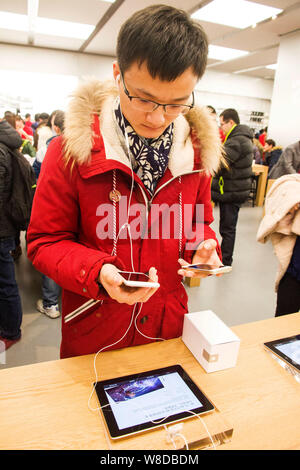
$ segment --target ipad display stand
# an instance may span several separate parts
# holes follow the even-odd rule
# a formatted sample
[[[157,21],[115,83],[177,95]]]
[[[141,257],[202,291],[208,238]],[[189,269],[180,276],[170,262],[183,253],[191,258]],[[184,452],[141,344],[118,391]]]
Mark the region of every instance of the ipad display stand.
[[[300,383],[300,374],[297,370],[275,354],[272,351],[268,349],[265,350],[280,364],[280,366],[284,369],[290,374],[294,377],[297,382]]]
[[[215,410],[206,414],[200,415],[203,422],[200,421],[198,417],[194,416],[188,419],[173,423],[165,424],[169,431],[168,433],[164,426],[163,426],[116,440],[110,438],[107,430],[105,429],[107,440],[107,445],[110,450],[175,450],[174,443],[176,446],[176,450],[185,450],[188,443],[188,450],[214,448],[230,441],[233,433],[233,428],[227,421],[219,410],[216,407]],[[173,436],[173,442],[169,433],[177,423],[182,424],[179,435]],[[103,426],[106,426],[101,411],[100,413],[102,420]]]

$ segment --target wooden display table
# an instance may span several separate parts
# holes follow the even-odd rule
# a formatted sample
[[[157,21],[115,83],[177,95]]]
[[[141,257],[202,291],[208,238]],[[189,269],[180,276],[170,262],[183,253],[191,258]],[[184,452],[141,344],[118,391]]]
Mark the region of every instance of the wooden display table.
[[[263,206],[266,188],[268,172],[268,166],[256,164],[252,164],[252,170],[255,174],[259,175],[258,182],[256,197],[255,204],[257,206]]]
[[[232,328],[242,341],[236,367],[210,374],[206,373],[183,343],[180,338],[99,354],[96,363],[98,380],[101,380],[179,363],[233,425],[233,435],[230,442],[216,449],[300,449],[300,384],[263,349],[263,342],[300,333],[300,312],[292,315],[237,326]],[[1,434],[0,449],[107,449],[107,442],[99,414],[89,409],[88,402],[94,379],[94,355],[78,357],[0,370],[0,400]],[[97,407],[97,402],[93,395],[90,406]]]

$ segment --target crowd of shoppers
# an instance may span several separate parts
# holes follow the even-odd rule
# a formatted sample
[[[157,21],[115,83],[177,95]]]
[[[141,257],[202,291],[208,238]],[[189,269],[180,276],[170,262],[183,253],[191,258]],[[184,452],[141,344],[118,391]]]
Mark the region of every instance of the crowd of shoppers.
[[[25,158],[32,169],[32,174],[38,177],[41,165],[50,141],[63,132],[64,126],[64,111],[56,110],[49,116],[46,112],[35,116],[36,122],[32,124],[30,114],[26,114],[24,118],[20,115],[7,110],[0,122],[0,206],[1,210],[0,223],[0,339],[6,350],[21,338],[22,306],[19,290],[16,280],[14,264],[22,254],[20,235],[20,230],[5,209],[7,202],[10,198],[14,187],[13,185],[14,169],[11,152],[17,152]],[[59,306],[60,287],[56,285],[53,281],[42,274],[42,299],[37,300],[37,310],[54,319],[60,315]],[[37,136],[38,130],[47,127],[47,137],[45,132]]]

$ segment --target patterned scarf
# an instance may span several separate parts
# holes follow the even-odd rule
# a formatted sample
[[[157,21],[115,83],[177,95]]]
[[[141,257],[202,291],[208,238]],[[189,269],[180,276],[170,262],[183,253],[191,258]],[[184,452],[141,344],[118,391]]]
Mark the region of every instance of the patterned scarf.
[[[135,158],[132,159],[133,169],[140,178],[150,193],[153,194],[156,186],[160,178],[163,176],[168,165],[169,157],[169,153],[171,148],[173,135],[173,123],[164,131],[162,135],[155,139],[146,139],[138,135],[125,117],[121,112],[120,105],[118,100],[114,110],[117,122],[124,136],[125,136],[125,126],[128,138],[131,155]]]

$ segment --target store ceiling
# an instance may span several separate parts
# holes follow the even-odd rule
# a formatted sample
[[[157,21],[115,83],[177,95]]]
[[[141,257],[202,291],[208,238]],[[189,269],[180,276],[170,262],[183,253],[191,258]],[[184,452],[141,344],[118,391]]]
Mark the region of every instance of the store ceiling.
[[[33,0],[38,6],[37,13],[38,17],[54,19],[91,25],[95,25],[95,30],[83,39],[64,37],[57,35],[15,30],[0,27],[0,42],[35,47],[39,47],[80,52],[90,54],[97,54],[115,57],[116,40],[117,34],[123,22],[134,12],[150,5],[164,3],[184,10],[191,14],[208,4],[213,0],[175,0],[171,1],[163,0],[157,2],[152,0],[117,0],[113,3],[99,0]],[[228,73],[232,73],[270,79],[274,79],[275,71],[265,67],[277,62],[280,38],[300,28],[300,1],[290,0],[249,0],[253,3],[266,5],[283,10],[274,20],[270,18],[259,23],[255,28],[251,26],[241,29],[210,22],[199,20],[207,34],[211,45],[248,51],[248,55],[235,59],[225,60],[208,59],[208,69]],[[23,15],[28,15],[28,0],[0,0],[0,11]]]

